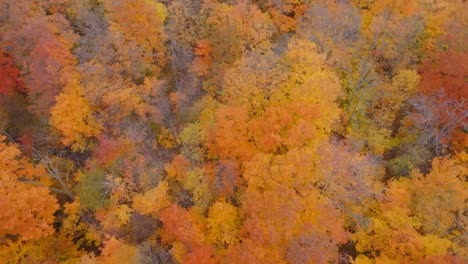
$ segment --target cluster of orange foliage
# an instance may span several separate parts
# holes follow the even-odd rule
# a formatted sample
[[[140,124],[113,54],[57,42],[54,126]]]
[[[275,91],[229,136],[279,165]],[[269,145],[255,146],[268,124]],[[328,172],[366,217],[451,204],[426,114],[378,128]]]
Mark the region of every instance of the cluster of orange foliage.
[[[465,263],[468,259],[467,207],[468,195],[468,89],[466,85],[466,3],[462,0],[312,0],[43,0],[0,0],[0,263],[12,264],[25,263],[182,263],[187,264],[250,263]]]

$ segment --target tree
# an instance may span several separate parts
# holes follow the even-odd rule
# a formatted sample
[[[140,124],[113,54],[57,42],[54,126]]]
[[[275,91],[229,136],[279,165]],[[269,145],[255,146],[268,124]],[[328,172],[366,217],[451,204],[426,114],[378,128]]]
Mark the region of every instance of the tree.
[[[36,239],[53,233],[53,229],[51,225],[54,220],[53,214],[59,208],[55,197],[51,195],[48,185],[46,174],[44,167],[40,166],[36,167],[29,163],[28,159],[21,156],[21,153],[17,145],[4,142],[7,138],[0,136],[0,171],[2,175],[2,181],[0,181],[1,196],[0,197],[0,204],[3,209],[0,215],[1,222],[3,223],[0,229],[0,236],[11,235],[15,236],[22,240]],[[37,179],[40,180],[36,183],[32,182]]]
[[[5,52],[0,49],[0,94],[7,95],[12,95],[13,92],[16,91],[24,92],[24,85],[22,81],[21,82],[20,72],[14,65],[14,59]]]
[[[354,91],[352,96],[348,102],[347,110],[352,104],[354,108],[348,112],[351,116],[343,116],[343,121],[347,118],[346,124],[342,124],[347,128],[348,137],[352,138],[357,141],[363,141],[369,150],[378,155],[384,155],[386,151],[399,145],[399,138],[393,136],[398,128],[395,124],[398,123],[400,118],[405,115],[409,100],[417,94],[417,87],[421,78],[415,70],[401,70],[392,79],[389,83],[376,81],[376,83],[367,87],[363,87],[358,91]]]
[[[138,213],[143,214],[149,214],[157,216],[161,210],[170,205],[170,196],[168,195],[168,191],[169,187],[167,182],[160,182],[157,187],[149,190],[143,194],[136,195],[133,199],[133,207]]]
[[[133,74],[134,79],[141,79],[145,74],[158,75],[161,69],[165,64],[167,59],[166,48],[163,44],[167,38],[165,33],[163,24],[167,16],[167,11],[164,5],[156,1],[137,0],[139,1],[120,0],[118,1],[103,1],[103,2],[108,13],[106,14],[110,20],[110,25],[109,30],[114,33],[114,44],[119,52],[125,57],[121,62],[126,69]],[[124,52],[129,49],[134,50],[130,52]]]
[[[202,162],[206,159],[207,153],[206,149],[203,149],[206,145],[207,138],[206,131],[202,129],[199,123],[194,123],[188,125],[180,134],[179,136],[183,145],[181,152],[186,158],[191,160],[195,162]]]
[[[324,65],[325,57],[317,52],[316,45],[309,41],[295,38],[290,41],[289,48],[282,57],[278,58],[273,54],[266,54],[250,53],[255,57],[241,59],[235,67],[227,71],[225,78],[225,99],[226,105],[216,110],[216,121],[214,127],[209,128],[209,142],[210,151],[217,154],[221,159],[233,159],[244,162],[249,160],[257,152],[276,152],[299,147],[307,144],[314,140],[319,140],[328,134],[340,115],[340,110],[335,101],[341,93],[338,76],[329,68]]]
[[[114,237],[110,237],[110,239],[105,242],[101,255],[95,258],[96,261],[93,263],[104,263],[115,264],[123,262],[131,264],[138,263],[139,258],[139,254],[135,246],[129,245],[122,241]]]
[[[417,1],[409,1],[403,4],[402,2],[391,0],[376,1],[364,16],[365,24],[363,30],[368,39],[367,42],[370,46],[369,50],[375,60],[377,72],[381,73],[386,76],[390,77],[400,70],[411,67],[417,62],[419,54],[418,45],[425,28],[423,17],[419,15],[421,6]]]
[[[24,19],[17,27],[9,28],[4,37],[7,43],[21,43],[21,45],[6,45],[11,51],[18,65],[21,65],[21,72],[24,77],[25,86],[28,93],[28,97],[32,104],[31,108],[34,112],[48,115],[50,107],[54,104],[56,96],[68,82],[68,78],[73,78],[73,67],[76,63],[76,59],[70,51],[77,37],[71,32],[68,22],[60,14],[54,14],[50,18],[40,13],[38,13]],[[15,21],[10,23],[14,25]]]
[[[191,70],[192,71],[194,72],[199,76],[207,75],[212,64],[212,60],[211,55],[213,48],[211,44],[206,40],[201,40],[197,42],[197,46],[195,49],[194,53],[196,56],[192,63]]]
[[[279,33],[286,34],[290,32],[294,32],[296,28],[296,20],[301,17],[306,7],[305,1],[297,0],[275,1],[277,0],[261,0],[257,1],[263,10],[267,10],[271,17],[273,22],[278,29]]]
[[[292,263],[315,262],[325,262],[339,259],[337,245],[346,242],[347,234],[343,227],[343,221],[338,212],[329,202],[322,197],[315,186],[318,180],[313,173],[314,164],[317,157],[313,147],[305,147],[299,150],[292,150],[284,155],[257,154],[246,166],[244,176],[248,182],[243,199],[242,210],[246,218],[241,228],[241,235],[242,243],[256,250],[246,252],[242,252],[243,248],[242,244],[231,252],[233,259],[242,258],[255,259],[260,262],[267,261],[276,256],[276,263],[287,262]],[[271,254],[262,255],[265,250],[271,251]],[[245,253],[251,255],[242,257]],[[227,259],[232,257],[228,254]]]
[[[392,181],[378,205],[369,212],[370,224],[358,232],[355,237],[357,241],[356,247],[359,252],[373,258],[378,262],[395,261],[422,261],[431,256],[465,255],[466,251],[462,245],[467,242],[463,235],[463,217],[462,213],[467,196],[466,187],[463,183],[466,173],[466,154],[462,153],[453,158],[437,158],[433,160],[431,173],[424,175],[414,169],[408,179],[403,177],[398,180]]]
[[[273,34],[273,26],[271,21],[267,14],[263,13],[256,5],[246,1],[240,1],[236,4],[232,5],[221,3],[216,0],[205,0],[202,7],[207,16],[205,23],[207,27],[207,40],[213,48],[212,53],[213,60],[220,64],[224,64],[229,65],[235,62],[245,52],[251,50],[264,50],[269,48],[269,39]]]
[[[104,207],[108,204],[108,194],[107,196],[104,189],[105,173],[102,169],[97,168],[89,171],[80,172],[77,179],[78,183],[75,187],[75,192],[79,195],[80,199],[79,205],[81,209],[89,210],[93,210]]]
[[[420,68],[422,80],[418,88],[422,94],[411,101],[415,109],[414,120],[418,126],[422,128],[422,132],[425,142],[431,142],[430,145],[436,155],[443,153],[443,148],[451,145],[455,149],[461,150],[466,146],[466,134],[463,130],[467,127],[466,120],[466,101],[468,97],[467,88],[463,73],[466,69],[466,65],[462,62],[467,60],[467,54],[451,49],[447,51],[435,53],[424,61]]]
[[[98,136],[100,132],[100,125],[95,121],[92,109],[79,86],[78,83],[73,83],[66,88],[57,98],[57,103],[51,110],[50,124],[62,134],[62,142],[65,146],[69,146],[74,151],[78,151],[82,152],[88,149],[90,146],[88,139]]]
[[[319,1],[314,3],[308,4],[303,16],[299,17],[297,23],[297,31],[299,36],[312,40],[319,47],[319,52],[328,55],[332,52],[339,52],[339,49],[349,49],[351,44],[357,42],[360,32],[361,19],[358,10],[352,4],[345,1]],[[347,14],[344,20],[341,14]]]
[[[449,98],[442,92],[426,96],[419,96],[411,100],[414,111],[410,117],[414,123],[411,129],[415,129],[421,134],[417,139],[417,143],[426,145],[435,157],[444,153],[448,146],[455,142],[457,148],[462,148],[466,146],[464,139],[467,136],[463,130],[467,127],[468,108],[463,97],[458,102]]]
[[[422,78],[418,88],[423,94],[428,95],[432,93],[436,93],[441,91],[445,92],[450,99],[459,101],[465,98],[468,98],[467,85],[464,79],[464,74],[468,70],[466,64],[462,63],[468,60],[468,53],[458,52],[452,49],[447,51],[437,53],[426,59],[421,66],[419,70],[420,70]]]
[[[315,126],[320,130],[328,134],[332,130],[340,115],[341,111],[336,102],[336,101],[343,93],[338,76],[335,70],[325,64],[326,57],[322,54],[319,54],[317,46],[311,41],[298,38],[292,38],[288,44],[288,49],[285,53],[284,62],[289,71],[287,84],[272,97],[272,101],[282,102],[285,98],[289,101],[307,104],[316,106],[321,114],[319,119],[315,122]]]
[[[45,263],[79,263],[81,256],[86,254],[85,250],[80,250],[68,236],[64,235],[54,235],[26,241],[19,240],[14,242],[10,241],[0,246],[0,258],[7,264]]]
[[[241,219],[239,214],[238,209],[228,202],[216,201],[210,208],[208,213],[207,224],[208,233],[207,237],[212,244],[220,248],[227,247],[237,244],[239,240],[238,234],[241,223]]]
[[[163,227],[161,231],[161,237],[164,243],[168,243],[181,242],[187,253],[191,252],[203,247],[204,245],[205,236],[202,229],[203,225],[199,216],[195,211],[190,211],[174,204],[173,204],[161,211],[160,218],[163,224]]]
[[[249,139],[248,123],[249,119],[247,109],[244,105],[240,107],[223,107],[216,111],[216,122],[214,127],[210,132],[209,136],[210,138],[208,143],[210,152],[223,159],[233,159],[241,161],[248,161],[256,152],[255,147]]]
[[[384,185],[380,182],[384,179],[385,170],[383,163],[375,156],[362,154],[357,147],[353,147],[353,143],[348,140],[339,141],[333,138],[330,142],[323,142],[319,147],[317,151],[320,155],[319,161],[314,171],[320,190],[321,195],[329,198],[331,202],[340,210],[345,218],[345,224],[349,230],[355,231],[358,228],[366,225],[367,221],[366,211],[383,195],[384,189]]]
[[[281,57],[270,51],[264,52],[254,51],[246,54],[239,59],[231,68],[227,70],[224,76],[222,98],[224,102],[237,106],[244,105],[248,106],[249,112],[254,114],[261,111],[262,108],[268,105],[268,100],[276,90],[280,89],[281,85],[283,85],[288,76],[288,72],[281,63]]]

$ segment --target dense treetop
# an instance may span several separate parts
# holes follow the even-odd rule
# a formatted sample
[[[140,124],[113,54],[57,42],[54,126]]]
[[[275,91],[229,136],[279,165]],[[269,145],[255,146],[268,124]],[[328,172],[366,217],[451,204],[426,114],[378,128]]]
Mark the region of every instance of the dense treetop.
[[[117,263],[251,264],[364,263],[466,263],[468,259],[468,169],[467,4],[462,0],[61,0],[0,0],[0,263]]]

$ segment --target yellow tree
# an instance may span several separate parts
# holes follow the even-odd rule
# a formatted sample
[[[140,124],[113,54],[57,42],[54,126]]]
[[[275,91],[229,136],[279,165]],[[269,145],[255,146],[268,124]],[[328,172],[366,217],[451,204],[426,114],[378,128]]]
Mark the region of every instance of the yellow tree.
[[[398,140],[391,135],[394,129],[394,123],[402,113],[405,102],[416,94],[416,89],[421,78],[415,70],[407,70],[406,69],[398,72],[391,80],[391,82],[373,86],[366,89],[362,89],[354,102],[350,102],[354,105],[354,113],[346,112],[355,116],[348,119],[349,130],[347,136],[353,139],[364,141],[370,150],[377,155],[383,155],[385,151],[398,145]]]
[[[337,74],[334,69],[326,65],[326,58],[323,54],[319,54],[317,45],[310,41],[298,38],[292,38],[288,44],[288,50],[284,56],[283,61],[289,72],[287,83],[277,93],[273,95],[271,100],[280,104],[286,99],[290,101],[316,105],[321,114],[315,125],[319,129],[326,133],[329,133],[340,115],[341,111],[336,103],[336,99],[342,95],[340,81]]]
[[[214,0],[203,0],[202,11],[208,14],[205,24],[207,28],[208,41],[213,48],[211,53],[215,61],[221,64],[231,64],[241,57],[244,52],[250,50],[267,50],[270,46],[269,38],[273,35],[274,29],[273,24],[269,16],[261,11],[256,5],[246,1],[239,1],[236,5],[231,5]]]
[[[467,173],[466,168],[467,157],[464,152],[451,159],[447,158],[437,158],[433,160],[431,172],[425,175],[414,169],[409,178],[401,178],[390,183],[388,189],[378,204],[369,210],[370,223],[356,233],[355,238],[357,242],[356,247],[361,256],[357,260],[365,260],[380,263],[425,262],[426,259],[443,259],[450,255],[467,257],[466,244],[465,216],[462,214],[466,207],[467,193],[466,177]]]
[[[247,263],[324,263],[338,259],[338,245],[347,241],[348,234],[343,227],[344,222],[339,213],[332,204],[322,197],[316,187],[317,179],[312,173],[318,156],[313,147],[304,147],[299,150],[292,150],[284,155],[257,154],[247,165],[243,176],[247,181],[247,186],[242,201],[242,211],[245,216],[245,221],[241,228],[241,237],[242,243],[229,249],[226,257],[229,263],[239,262]]]
[[[223,101],[232,105],[240,106],[245,105],[248,107],[250,113],[254,114],[260,111],[264,106],[268,104],[268,99],[275,90],[279,89],[288,76],[288,72],[281,63],[281,57],[270,51],[263,53],[256,51],[245,54],[231,68],[227,70],[223,80]]]
[[[158,184],[158,186],[149,190],[143,194],[137,194],[133,199],[133,207],[138,213],[143,214],[148,214],[152,215],[157,216],[162,209],[170,205],[170,197],[168,194],[169,187],[167,182],[163,181]]]
[[[97,136],[100,132],[100,126],[94,118],[92,108],[85,97],[77,81],[75,82],[71,82],[56,99],[57,103],[51,109],[50,125],[59,131],[62,136],[61,140],[64,145],[70,147],[74,151],[79,151],[81,152],[86,150],[90,147],[89,139]]]
[[[157,1],[151,0],[139,0],[135,1],[127,0],[109,1],[103,1],[106,10],[108,11],[107,15],[110,21],[110,31],[115,33],[114,37],[115,43],[123,59],[121,63],[129,72],[134,73],[136,78],[140,78],[145,75],[158,75],[161,68],[165,65],[167,58],[164,42],[167,38],[163,28],[167,13],[166,7]]]
[[[222,201],[216,201],[210,208],[208,213],[207,224],[208,233],[207,237],[212,244],[220,248],[228,247],[237,244],[239,241],[239,230],[241,223],[241,218],[238,209],[230,203]]]
[[[114,264],[123,263],[134,264],[139,263],[140,257],[139,253],[136,247],[132,245],[129,245],[122,241],[114,237],[110,237],[104,244],[104,246],[100,255],[96,257],[88,255],[83,255],[79,263],[84,264],[98,264],[102,263]]]

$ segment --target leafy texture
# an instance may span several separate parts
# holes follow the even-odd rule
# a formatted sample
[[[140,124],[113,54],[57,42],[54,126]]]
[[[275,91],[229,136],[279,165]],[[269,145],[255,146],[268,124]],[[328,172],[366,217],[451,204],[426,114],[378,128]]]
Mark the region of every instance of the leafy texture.
[[[0,201],[1,205],[4,209],[0,215],[2,224],[0,228],[0,236],[11,235],[17,236],[22,240],[36,239],[53,233],[53,229],[51,225],[54,219],[53,215],[58,208],[57,199],[50,193],[45,182],[43,186],[35,186],[27,181],[43,178],[46,173],[43,167],[30,164],[27,158],[22,157],[17,145],[11,144],[5,142],[5,136],[0,138],[0,169],[2,176],[0,183],[1,194]]]
[[[62,263],[154,263],[209,264],[400,263],[465,263],[468,257],[467,180],[468,114],[466,78],[467,9],[465,0],[254,0],[0,0],[0,178],[0,262],[9,264]]]

